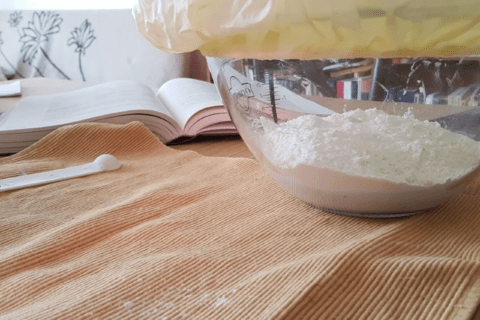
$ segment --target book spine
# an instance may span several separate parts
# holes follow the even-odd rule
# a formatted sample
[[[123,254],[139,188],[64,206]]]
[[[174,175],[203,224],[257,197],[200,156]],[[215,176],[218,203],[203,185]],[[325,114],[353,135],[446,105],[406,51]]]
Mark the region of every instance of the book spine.
[[[371,77],[367,77],[365,78],[361,78],[359,81],[359,92],[358,99],[361,100],[369,100],[369,98],[371,87],[372,80]]]
[[[469,107],[470,106],[471,106],[475,107],[480,105],[480,94],[477,94],[471,99]]]
[[[397,93],[397,102],[410,103],[414,103],[415,101],[415,93],[411,91],[405,90],[398,90]]]
[[[472,85],[468,87],[468,88],[461,97],[460,100],[460,105],[463,106],[468,106],[469,102],[470,101],[472,96],[475,94],[478,89],[475,85]]]
[[[480,87],[479,87],[475,89],[475,90],[469,99],[467,103],[467,105],[473,107],[478,106],[478,101],[480,97]]]
[[[467,91],[467,88],[463,87],[456,90],[452,93],[449,95],[447,100],[449,105],[458,106],[462,105],[461,104],[461,98],[463,94]]]
[[[360,77],[357,81],[357,100],[362,100],[361,95],[362,97],[362,87],[363,79],[361,78]]]
[[[448,95],[448,105],[453,105],[454,103],[454,94],[452,91],[452,93]]]
[[[448,104],[448,97],[441,95],[439,95],[435,97],[434,104],[437,104],[444,105]]]
[[[352,80],[351,83],[351,99],[354,100],[358,100],[359,86],[359,81],[357,80]]]
[[[344,97],[344,85],[345,85],[343,81],[340,80],[336,82],[337,92],[337,98],[339,98],[343,99]]]
[[[459,89],[454,92],[453,103],[454,106],[459,106],[460,100],[461,95],[463,94],[462,91],[463,93],[463,88],[461,88]]]
[[[433,104],[434,98],[434,96],[438,93],[434,93],[427,95],[427,96],[425,100],[425,104]]]
[[[417,104],[424,104],[425,100],[425,98],[423,94],[419,92],[418,92],[414,94],[414,103]]]
[[[344,83],[344,94],[343,98],[347,100],[350,100],[352,97],[352,87],[351,80],[346,80],[348,81],[343,81]]]

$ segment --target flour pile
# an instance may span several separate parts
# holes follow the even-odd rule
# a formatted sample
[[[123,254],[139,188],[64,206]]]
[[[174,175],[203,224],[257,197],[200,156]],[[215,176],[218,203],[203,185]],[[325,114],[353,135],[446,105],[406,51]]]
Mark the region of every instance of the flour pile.
[[[411,110],[403,116],[390,115],[380,110],[374,109],[358,110],[322,117],[311,115],[305,115],[278,125],[263,117],[260,121],[264,129],[263,141],[265,154],[273,165],[283,168],[293,168],[301,164],[330,169],[351,175],[388,180],[392,182],[421,186],[428,186],[444,183],[450,179],[456,179],[472,171],[480,162],[480,143],[465,136],[448,131],[435,122],[416,120]]]

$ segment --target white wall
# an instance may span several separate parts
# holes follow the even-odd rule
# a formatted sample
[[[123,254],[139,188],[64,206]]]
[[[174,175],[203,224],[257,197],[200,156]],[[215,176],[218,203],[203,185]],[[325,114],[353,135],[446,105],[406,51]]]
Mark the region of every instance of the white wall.
[[[66,10],[75,9],[120,9],[131,8],[135,0],[0,0],[0,10],[34,10],[38,9],[51,10],[68,9]]]

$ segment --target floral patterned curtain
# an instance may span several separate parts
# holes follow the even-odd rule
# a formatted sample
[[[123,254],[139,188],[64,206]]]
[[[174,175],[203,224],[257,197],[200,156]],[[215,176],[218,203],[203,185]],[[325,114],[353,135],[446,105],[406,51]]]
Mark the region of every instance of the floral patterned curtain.
[[[83,81],[100,82],[123,79],[137,80],[146,83],[153,88],[157,88],[166,81],[172,78],[186,76],[207,80],[208,73],[204,59],[199,53],[185,54],[168,54],[155,48],[138,33],[130,9],[115,10],[13,11],[0,11],[0,66],[8,78],[49,77]]]

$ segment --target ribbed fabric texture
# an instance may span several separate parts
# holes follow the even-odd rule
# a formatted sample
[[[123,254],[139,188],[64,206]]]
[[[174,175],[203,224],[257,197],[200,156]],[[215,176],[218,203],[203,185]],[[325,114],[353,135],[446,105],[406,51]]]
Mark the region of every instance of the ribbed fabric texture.
[[[471,319],[480,301],[480,180],[475,178],[464,193],[438,208],[419,215],[401,219],[368,219],[344,217],[314,209],[290,196],[273,181],[255,160],[205,157],[190,151],[176,151],[163,145],[140,123],[132,123],[124,126],[88,124],[63,127],[17,155],[0,160],[0,178],[76,165],[92,161],[100,154],[111,153],[122,162],[120,170],[0,194],[0,319],[355,319]]]

